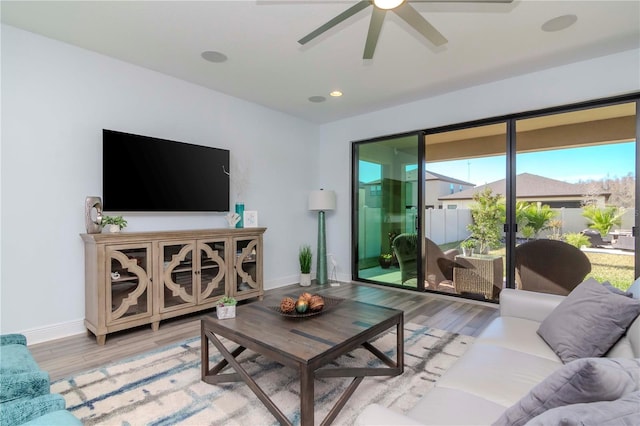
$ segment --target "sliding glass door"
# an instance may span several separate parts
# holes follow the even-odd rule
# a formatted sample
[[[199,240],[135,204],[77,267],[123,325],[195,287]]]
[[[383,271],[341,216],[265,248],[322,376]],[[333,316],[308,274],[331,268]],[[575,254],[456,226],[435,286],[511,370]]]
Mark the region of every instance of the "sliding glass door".
[[[635,173],[636,169],[636,102],[609,105],[516,120],[516,218],[518,225],[515,254],[515,287],[521,289],[566,295],[578,284],[588,277],[610,282],[616,287],[626,290],[635,279],[634,261],[636,246],[633,230],[636,225]]]
[[[421,217],[418,206],[422,203],[420,179],[425,175],[419,171],[421,151],[420,142],[422,137],[419,133],[392,138],[353,144],[353,168],[354,172],[353,205],[353,227],[355,234],[353,251],[355,259],[353,279],[401,287],[409,287],[423,289],[423,285],[418,279],[420,272],[421,245],[418,238]]]
[[[425,197],[425,243],[426,247],[425,280],[428,289],[483,300],[496,300],[504,284],[505,241],[504,236],[506,180],[506,157],[507,139],[506,122],[474,126],[448,131],[434,131],[425,137],[426,174]]]
[[[636,95],[425,130],[421,133],[354,143],[353,148],[353,279],[363,281],[496,302],[502,290],[507,287],[554,294],[567,294],[578,284],[588,277],[610,282],[619,289],[626,290],[638,276],[639,265],[637,231],[640,220],[637,207],[639,188],[635,185],[638,159],[637,140],[640,130]]]

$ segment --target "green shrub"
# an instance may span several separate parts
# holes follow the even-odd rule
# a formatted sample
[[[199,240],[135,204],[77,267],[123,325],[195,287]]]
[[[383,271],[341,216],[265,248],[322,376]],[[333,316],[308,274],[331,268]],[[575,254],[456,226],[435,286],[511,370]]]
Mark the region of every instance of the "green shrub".
[[[590,241],[587,236],[580,233],[568,233],[563,235],[564,241],[580,249],[582,246],[590,247]]]

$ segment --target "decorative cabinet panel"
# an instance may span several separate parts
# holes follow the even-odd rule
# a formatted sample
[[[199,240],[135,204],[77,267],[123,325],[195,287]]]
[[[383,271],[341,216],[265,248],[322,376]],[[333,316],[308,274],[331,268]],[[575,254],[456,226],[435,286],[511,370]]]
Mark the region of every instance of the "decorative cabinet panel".
[[[250,297],[251,294],[262,292],[262,262],[257,261],[263,256],[260,252],[262,248],[259,238],[254,238],[248,237],[246,238],[234,238],[233,241],[235,255],[234,268],[235,279],[232,286],[233,288],[232,295],[237,298],[242,298],[242,296],[246,296]]]
[[[161,320],[213,308],[218,300],[226,294],[240,300],[263,296],[262,253],[264,228],[231,228],[205,230],[104,234],[81,234],[85,248],[85,325],[88,331],[95,335],[98,344],[105,344],[107,334],[145,324],[151,324],[153,330],[157,330]]]
[[[106,325],[112,325],[141,318],[149,318],[152,314],[151,267],[151,244],[138,245],[132,244],[120,246],[115,245],[106,247],[106,259],[108,267],[106,271],[105,283],[106,283],[105,299]]]
[[[167,312],[187,306],[193,306],[214,301],[226,294],[227,287],[226,283],[228,266],[225,260],[228,243],[227,239],[223,239],[170,242],[163,241],[159,243],[159,251],[162,257],[162,270],[160,274],[162,281],[162,290],[159,294],[159,308],[161,312]]]

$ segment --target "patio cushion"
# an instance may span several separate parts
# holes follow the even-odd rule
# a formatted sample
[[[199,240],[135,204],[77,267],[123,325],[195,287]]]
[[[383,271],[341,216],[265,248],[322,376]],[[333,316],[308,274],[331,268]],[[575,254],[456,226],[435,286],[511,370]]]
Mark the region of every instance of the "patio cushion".
[[[610,349],[626,331],[630,324],[640,313],[640,300],[613,293],[594,279],[590,278],[579,285],[557,306],[541,324],[537,332],[565,363],[580,358],[602,356]]]

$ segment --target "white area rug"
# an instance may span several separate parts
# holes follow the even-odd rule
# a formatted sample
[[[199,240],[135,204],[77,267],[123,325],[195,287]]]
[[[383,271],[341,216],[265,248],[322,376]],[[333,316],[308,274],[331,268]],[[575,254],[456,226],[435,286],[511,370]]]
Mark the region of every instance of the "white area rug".
[[[277,421],[243,382],[210,385],[200,381],[200,338],[198,337],[55,382],[50,391],[62,394],[66,400],[68,409],[86,425],[239,425],[243,426],[278,425]],[[405,326],[405,372],[399,377],[366,377],[335,420],[333,425],[350,425],[366,405],[375,402],[402,412],[414,406],[417,400],[428,391],[438,379],[473,342],[473,338],[410,323]],[[294,424],[299,424],[299,383],[296,371],[246,350],[239,358],[252,376]],[[352,379],[326,378],[315,382],[316,425],[320,423]],[[365,349],[358,349],[348,355],[338,358],[334,364],[342,366],[376,366],[382,363]],[[389,356],[395,356],[395,329],[378,338],[373,344]],[[213,363],[222,358],[213,346],[210,352]],[[226,341],[227,348],[236,346]]]

